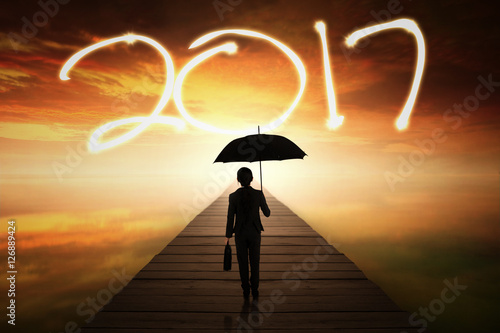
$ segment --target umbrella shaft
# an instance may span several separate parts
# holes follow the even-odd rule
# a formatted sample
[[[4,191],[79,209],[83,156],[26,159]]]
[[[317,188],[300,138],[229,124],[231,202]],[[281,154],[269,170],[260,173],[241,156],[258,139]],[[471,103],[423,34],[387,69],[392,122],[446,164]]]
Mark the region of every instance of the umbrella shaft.
[[[260,173],[260,178],[261,190],[262,192],[262,172],[261,161],[259,161]]]
[[[260,173],[260,177],[261,191],[263,191],[262,180],[262,173],[261,160],[259,160]],[[260,126],[258,126],[258,134],[260,134]]]

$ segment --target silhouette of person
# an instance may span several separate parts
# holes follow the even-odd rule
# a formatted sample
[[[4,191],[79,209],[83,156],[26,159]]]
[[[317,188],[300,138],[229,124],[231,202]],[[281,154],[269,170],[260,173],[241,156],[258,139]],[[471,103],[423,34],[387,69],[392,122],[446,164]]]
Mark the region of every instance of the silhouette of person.
[[[226,245],[234,232],[241,285],[244,298],[248,299],[251,289],[254,299],[258,298],[260,253],[261,237],[261,233],[264,229],[260,220],[259,207],[267,218],[270,216],[270,210],[268,206],[263,192],[252,188],[250,184],[253,179],[252,171],[248,168],[244,167],[238,170],[237,175],[237,179],[241,186],[239,189],[229,195],[229,201],[226,230]],[[251,276],[249,280],[249,269],[248,264],[250,260]],[[236,222],[234,217],[236,214]]]

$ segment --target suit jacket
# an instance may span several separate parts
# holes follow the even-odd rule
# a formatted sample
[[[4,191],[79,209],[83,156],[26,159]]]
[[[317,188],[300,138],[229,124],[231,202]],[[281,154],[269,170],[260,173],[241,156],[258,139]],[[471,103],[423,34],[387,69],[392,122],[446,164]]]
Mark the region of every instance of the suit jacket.
[[[270,217],[270,210],[262,191],[256,190],[249,186],[247,189],[241,188],[229,195],[229,204],[227,217],[226,234],[226,238],[231,238],[233,233],[239,233],[243,224],[254,225],[260,231],[264,230],[260,219],[259,208],[261,209],[266,217]],[[245,213],[243,203],[241,199],[244,194],[244,191],[248,191],[249,196],[247,213]],[[234,220],[234,215],[236,215],[236,223]]]

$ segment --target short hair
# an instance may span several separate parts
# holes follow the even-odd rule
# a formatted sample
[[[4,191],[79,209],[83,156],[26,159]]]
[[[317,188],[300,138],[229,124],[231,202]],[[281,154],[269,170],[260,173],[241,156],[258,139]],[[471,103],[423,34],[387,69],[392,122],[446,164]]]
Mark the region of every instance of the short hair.
[[[252,180],[253,180],[253,176],[252,172],[249,168],[245,167],[243,167],[239,169],[237,173],[237,177],[238,183],[239,181],[242,186],[249,186]]]

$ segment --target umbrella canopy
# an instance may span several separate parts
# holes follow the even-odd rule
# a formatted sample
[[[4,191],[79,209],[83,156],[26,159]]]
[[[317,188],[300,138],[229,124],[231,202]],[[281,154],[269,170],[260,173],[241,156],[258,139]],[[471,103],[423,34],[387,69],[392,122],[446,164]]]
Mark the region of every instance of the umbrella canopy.
[[[298,159],[302,159],[307,154],[290,140],[285,137],[277,135],[255,134],[236,139],[230,142],[220,153],[214,162],[246,162],[277,160]]]
[[[214,162],[248,162],[276,160],[301,159],[307,154],[290,140],[282,136],[276,135],[256,134],[254,135],[250,135],[233,140],[222,150]],[[260,165],[260,169],[261,191],[262,189],[262,169]]]

